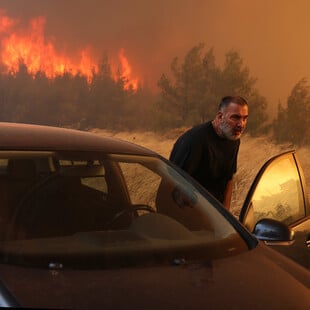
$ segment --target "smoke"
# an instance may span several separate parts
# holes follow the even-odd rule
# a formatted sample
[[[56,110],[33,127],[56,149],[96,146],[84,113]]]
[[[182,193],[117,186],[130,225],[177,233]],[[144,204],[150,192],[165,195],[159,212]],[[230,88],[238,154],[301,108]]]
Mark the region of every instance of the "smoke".
[[[310,3],[306,0],[262,0],[258,1],[238,0],[158,0],[154,1],[142,0],[52,0],[0,0],[0,8],[5,9],[8,15],[20,19],[25,22],[33,17],[42,16],[46,18],[45,32],[47,37],[52,38],[56,48],[70,52],[86,46],[91,46],[99,56],[104,53],[115,55],[123,47],[135,74],[146,79],[151,87],[155,88],[157,81],[162,73],[169,73],[170,64],[175,55],[181,58],[194,46],[201,42],[205,43],[207,50],[213,46],[217,61],[221,65],[227,52],[232,49],[237,50],[250,70],[252,76],[258,79],[257,86],[262,95],[266,96],[270,103],[275,107],[280,101],[284,104],[293,86],[303,77],[310,77],[310,42],[307,37],[307,32],[310,27],[310,20],[307,16],[310,8]]]

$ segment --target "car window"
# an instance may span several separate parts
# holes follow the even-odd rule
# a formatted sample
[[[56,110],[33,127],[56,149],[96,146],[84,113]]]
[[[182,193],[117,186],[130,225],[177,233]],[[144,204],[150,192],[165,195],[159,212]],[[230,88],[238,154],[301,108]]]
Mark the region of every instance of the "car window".
[[[170,262],[175,258],[194,259],[209,259],[231,255],[248,250],[249,245],[226,217],[219,211],[220,205],[211,197],[181,175],[168,163],[158,157],[114,154],[52,152],[43,156],[34,152],[14,154],[14,158],[0,152],[4,165],[1,177],[0,190],[3,195],[0,216],[1,225],[0,240],[3,263],[48,267],[56,262],[71,268],[99,268],[116,267],[140,264],[154,264]]]
[[[134,204],[145,204],[150,206],[155,209],[157,204],[155,202],[157,190],[161,181],[161,177],[146,167],[138,163],[127,163],[123,162],[119,164],[124,176],[131,202]]]
[[[269,218],[277,220],[289,225],[297,221],[305,216],[305,205],[303,189],[303,185],[299,170],[297,168],[295,157],[290,153],[272,160],[261,175],[253,193],[249,204],[249,208],[247,216],[250,217],[245,221],[251,231],[255,223],[263,218]]]
[[[65,169],[71,168],[70,170],[75,172],[80,181],[84,186],[101,191],[106,195],[108,194],[108,188],[107,183],[105,177],[105,168],[103,164],[98,161],[89,161],[91,162],[80,160],[61,160],[61,159],[57,161],[60,168]],[[77,174],[78,170],[81,172]],[[86,171],[82,172],[82,170],[83,169]]]

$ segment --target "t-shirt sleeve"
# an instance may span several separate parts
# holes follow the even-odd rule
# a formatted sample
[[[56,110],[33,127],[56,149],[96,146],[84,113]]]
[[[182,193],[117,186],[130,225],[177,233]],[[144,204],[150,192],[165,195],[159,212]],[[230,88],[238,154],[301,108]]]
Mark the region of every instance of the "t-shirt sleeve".
[[[195,140],[190,141],[189,139],[184,139],[184,136],[183,139],[178,140],[174,145],[169,160],[190,174],[192,174],[196,169],[199,164],[200,160],[199,156],[200,152],[200,145],[195,145]]]
[[[170,156],[169,160],[181,168],[184,169],[185,166],[187,161],[190,156],[190,148],[183,146],[179,143],[176,143],[173,148],[171,153]]]

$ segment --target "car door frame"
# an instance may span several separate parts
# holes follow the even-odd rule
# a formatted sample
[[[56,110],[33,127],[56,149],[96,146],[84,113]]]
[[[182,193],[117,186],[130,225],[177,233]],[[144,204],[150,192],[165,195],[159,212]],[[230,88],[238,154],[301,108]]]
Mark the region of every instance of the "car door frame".
[[[265,241],[270,246],[271,246],[283,254],[290,257],[299,263],[310,269],[310,208],[305,178],[302,168],[295,150],[290,150],[275,156],[268,160],[261,168],[255,178],[249,190],[239,216],[239,221],[250,230],[251,233],[255,234],[257,238]],[[293,243],[277,242],[271,238],[267,241],[256,234],[255,229],[256,224],[253,214],[252,198],[259,183],[267,169],[276,160],[288,158],[288,157],[292,157],[295,164],[295,168],[298,175],[303,198],[304,212],[304,216],[293,222],[288,225],[288,229],[292,231],[294,235],[294,250],[289,246]],[[298,256],[294,252],[298,251],[299,251]]]

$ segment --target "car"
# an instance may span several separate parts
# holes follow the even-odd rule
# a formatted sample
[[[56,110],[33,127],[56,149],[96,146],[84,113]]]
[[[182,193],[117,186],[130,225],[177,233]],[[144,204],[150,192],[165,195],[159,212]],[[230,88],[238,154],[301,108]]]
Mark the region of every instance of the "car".
[[[279,247],[293,248],[296,234],[303,231],[302,220],[310,217],[309,213],[305,190],[295,152],[286,153],[268,162],[251,188],[239,221],[191,177],[158,154],[139,145],[85,131],[28,124],[0,123],[0,189],[1,193],[0,226],[0,307],[42,309],[203,309],[310,309],[310,271],[301,264],[278,252]],[[284,176],[287,168],[289,175]]]

